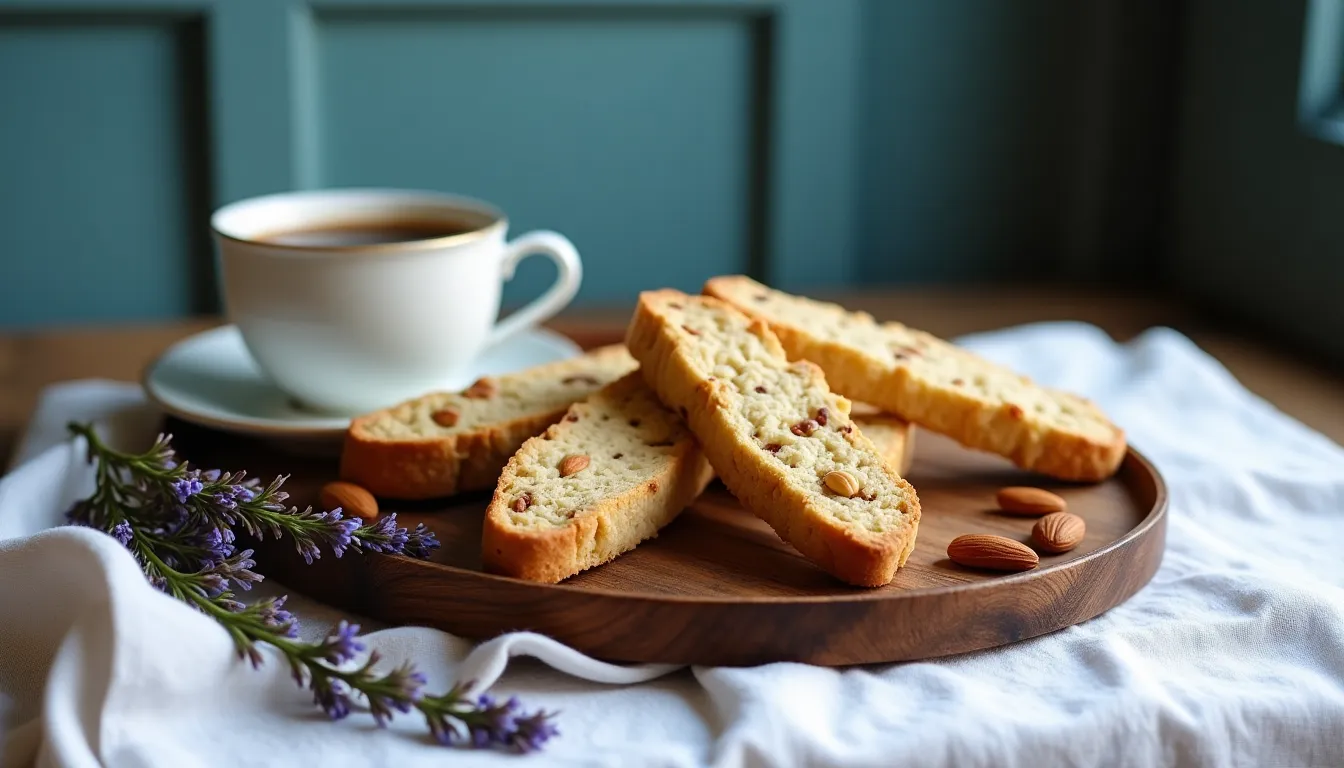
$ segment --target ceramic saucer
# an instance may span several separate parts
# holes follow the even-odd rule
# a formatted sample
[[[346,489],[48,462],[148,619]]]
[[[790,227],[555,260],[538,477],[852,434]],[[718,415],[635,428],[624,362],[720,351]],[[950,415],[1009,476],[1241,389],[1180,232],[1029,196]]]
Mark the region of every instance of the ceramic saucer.
[[[350,419],[303,409],[264,376],[247,350],[236,326],[228,325],[194,335],[169,348],[146,370],[142,383],[148,397],[164,411],[187,422],[231,432],[275,439],[340,440]],[[474,362],[466,381],[485,375],[497,375],[576,356],[582,351],[572,340],[546,329],[529,329],[483,352]]]

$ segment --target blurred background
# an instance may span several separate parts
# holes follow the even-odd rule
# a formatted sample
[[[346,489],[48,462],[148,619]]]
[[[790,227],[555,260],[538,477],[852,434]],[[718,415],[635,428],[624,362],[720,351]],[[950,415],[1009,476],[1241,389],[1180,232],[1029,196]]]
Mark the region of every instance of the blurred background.
[[[159,321],[218,312],[207,218],[212,208],[243,197],[290,189],[367,185],[425,188],[482,196],[511,212],[514,233],[537,227],[560,229],[577,243],[587,268],[578,307],[627,306],[638,289],[667,285],[695,291],[709,274],[744,271],[786,289],[816,293],[861,289],[1052,284],[1177,299],[1326,357],[1344,358],[1341,294],[1344,282],[1344,0],[523,0],[0,0],[0,332]],[[532,259],[509,288],[508,301],[521,304],[551,280],[551,267]]]

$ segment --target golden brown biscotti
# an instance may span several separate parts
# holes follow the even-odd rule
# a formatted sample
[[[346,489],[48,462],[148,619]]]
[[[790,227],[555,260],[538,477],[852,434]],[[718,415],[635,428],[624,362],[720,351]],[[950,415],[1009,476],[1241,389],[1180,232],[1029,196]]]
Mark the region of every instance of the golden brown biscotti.
[[[714,475],[681,418],[663,407],[638,373],[633,373],[569,408],[567,416],[541,436],[528,440],[505,468],[483,523],[482,557],[487,571],[552,584],[609,561],[652,537],[695,499]],[[912,437],[910,423],[863,405],[863,414],[854,421],[892,467],[908,466]],[[564,461],[572,456],[570,468],[583,467],[566,477]]]
[[[925,332],[896,323],[877,323],[869,314],[777,291],[741,275],[709,279],[703,291],[768,324],[780,339],[790,359],[808,359],[821,367],[833,388],[848,397],[866,402],[929,429],[952,437],[968,447],[1001,454],[1023,468],[1065,480],[1098,481],[1115,474],[1126,452],[1125,434],[1092,403],[1077,395],[1041,387],[1028,379]]]
[[[913,460],[914,450],[914,428],[910,423],[893,415],[882,412],[878,409],[865,403],[851,402],[850,416],[861,433],[872,442],[887,463],[903,477],[907,475]]]
[[[451,495],[463,491],[493,488],[505,464],[524,442],[560,420],[571,405],[635,369],[636,365],[622,345],[609,345],[574,358],[502,376],[483,378],[461,393],[430,394],[353,420],[346,434],[341,459],[340,478],[359,484],[376,495],[399,499],[424,499]]]
[[[694,438],[679,417],[665,408],[637,373],[632,373],[569,408],[564,418],[540,436],[529,439],[507,464],[487,511],[482,538],[482,557],[487,571],[535,581],[554,583],[609,561],[655,535],[699,495],[713,475]]]
[[[861,586],[879,586],[890,582],[913,548],[920,514],[916,491],[891,468],[870,441],[852,424],[849,401],[830,392],[820,369],[808,362],[789,363],[777,339],[764,324],[715,299],[662,290],[642,293],[625,341],[644,377],[665,405],[679,409],[723,483],[747,509],[762,519],[806,557],[842,581]]]

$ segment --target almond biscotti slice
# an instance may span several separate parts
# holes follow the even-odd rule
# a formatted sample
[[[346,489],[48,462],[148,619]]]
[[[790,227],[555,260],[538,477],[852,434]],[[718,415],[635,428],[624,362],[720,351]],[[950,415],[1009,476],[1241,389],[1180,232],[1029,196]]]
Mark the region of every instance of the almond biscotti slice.
[[[553,583],[609,561],[655,535],[699,495],[713,475],[692,435],[678,416],[664,407],[638,373],[632,373],[570,408],[564,418],[540,436],[529,439],[507,464],[487,511],[482,538],[483,562],[487,571],[535,581]]]
[[[485,518],[482,543],[483,561],[488,571],[534,581],[554,583],[615,558],[655,535],[697,497],[714,475],[681,418],[665,409],[636,372],[572,406],[565,418],[541,436],[528,440],[505,469]],[[854,419],[892,468],[909,464],[912,435],[909,423],[866,406],[865,415]]]
[[[1028,379],[927,333],[896,323],[878,323],[868,314],[770,289],[745,276],[728,276],[709,279],[703,291],[765,322],[777,334],[790,358],[811,360],[821,367],[832,387],[849,398],[865,401],[933,431],[951,436],[966,446],[1003,455],[1024,468],[1065,480],[1098,481],[1114,475],[1126,453],[1126,436],[1094,404],[1076,395],[1040,387]]]
[[[481,379],[461,393],[434,393],[353,420],[344,440],[340,472],[342,479],[357,483],[376,495],[400,499],[423,499],[494,487],[502,468],[523,443],[562,418],[569,406],[635,369],[636,364],[622,345],[613,345],[590,351],[582,356],[506,375]]]
[[[627,333],[627,347],[640,363],[642,375],[666,405],[678,408],[724,484],[748,510],[767,522],[786,541],[823,569],[844,581],[861,586],[879,586],[890,582],[913,548],[920,514],[916,491],[889,466],[871,442],[852,426],[849,401],[830,392],[819,368],[805,361],[789,364],[777,339],[767,327],[714,298],[688,296],[670,289],[643,293]]]
[[[902,477],[906,476],[912,464],[914,452],[914,426],[904,420],[864,403],[851,402],[850,416],[861,433],[872,442],[889,465]]]

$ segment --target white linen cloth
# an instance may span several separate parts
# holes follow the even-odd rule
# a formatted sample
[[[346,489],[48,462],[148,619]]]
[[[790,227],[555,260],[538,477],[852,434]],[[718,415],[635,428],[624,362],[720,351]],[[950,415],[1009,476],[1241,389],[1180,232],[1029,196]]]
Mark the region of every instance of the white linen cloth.
[[[155,426],[133,386],[78,382],[48,390],[20,453],[21,463],[0,487],[0,764],[151,766],[541,764],[696,766],[700,765],[1146,766],[1151,765],[1342,766],[1344,758],[1344,450],[1248,393],[1223,368],[1179,334],[1159,328],[1122,347],[1091,326],[1050,323],[963,339],[967,345],[1038,379],[1095,397],[1164,473],[1171,490],[1168,551],[1153,582],[1125,604],[1087,623],[1008,647],[928,662],[834,670],[789,663],[742,669],[622,668],[593,661],[541,637],[514,635],[479,646],[423,627],[387,629],[370,635],[386,659],[415,658],[437,691],[456,679],[479,678],[535,707],[560,710],[561,735],[536,757],[518,758],[503,753],[446,751],[428,740],[416,715],[406,715],[381,732],[361,712],[340,723],[327,722],[275,655],[259,671],[236,659],[230,640],[209,619],[149,588],[129,554],[108,536],[70,527],[48,530],[90,483],[81,450],[63,436],[67,419],[100,417],[109,435],[147,445]],[[312,635],[322,633],[339,614],[295,596],[290,604]],[[511,655],[534,655],[546,662],[508,661]]]

